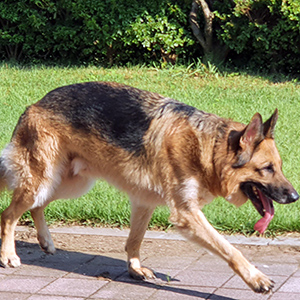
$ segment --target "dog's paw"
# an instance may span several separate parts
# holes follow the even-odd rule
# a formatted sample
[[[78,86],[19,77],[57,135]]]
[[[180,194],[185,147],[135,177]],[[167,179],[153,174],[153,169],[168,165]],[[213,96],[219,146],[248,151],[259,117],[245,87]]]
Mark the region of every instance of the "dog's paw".
[[[248,283],[247,281],[248,284],[253,290],[254,291],[258,293],[267,294],[271,292],[274,287],[274,281],[272,280],[267,276],[255,268],[255,270],[251,280]]]
[[[130,268],[128,270],[131,277],[137,280],[153,279],[157,278],[152,270],[145,267],[141,267],[139,268],[134,268],[136,269]]]
[[[7,267],[11,267],[15,268],[20,266],[21,264],[20,258],[15,254],[13,255],[5,256],[1,256],[0,260],[0,264],[1,266],[6,268]]]
[[[128,262],[128,271],[131,277],[138,280],[153,279],[157,278],[156,277],[153,271],[150,269],[141,266],[139,259],[135,258],[131,258]]]
[[[53,243],[43,243],[45,244],[40,243],[40,246],[43,251],[48,254],[54,254],[56,251],[56,249]]]
[[[56,251],[54,244],[51,238],[46,238],[43,236],[38,236],[38,238],[39,244],[41,248],[45,253],[50,254],[54,254]]]

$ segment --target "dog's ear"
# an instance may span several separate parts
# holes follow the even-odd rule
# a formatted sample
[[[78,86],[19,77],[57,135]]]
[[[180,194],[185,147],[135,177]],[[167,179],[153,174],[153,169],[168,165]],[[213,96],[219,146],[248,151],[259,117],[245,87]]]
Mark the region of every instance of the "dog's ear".
[[[256,113],[252,118],[250,122],[243,131],[241,136],[239,140],[239,147],[237,152],[236,161],[233,165],[234,168],[240,167],[249,162],[253,154],[255,147],[262,141],[264,137],[263,132],[263,127],[262,118],[260,114]]]
[[[276,108],[274,112],[270,118],[263,124],[263,131],[264,135],[266,138],[270,138],[274,139],[274,131],[275,127],[278,117],[278,109]]]

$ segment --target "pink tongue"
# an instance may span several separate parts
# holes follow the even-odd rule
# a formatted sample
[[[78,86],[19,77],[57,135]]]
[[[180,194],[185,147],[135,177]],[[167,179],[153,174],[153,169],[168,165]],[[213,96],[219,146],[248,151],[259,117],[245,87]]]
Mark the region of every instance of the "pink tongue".
[[[265,211],[264,217],[262,218],[255,224],[254,229],[260,233],[262,234],[267,228],[269,224],[274,216],[274,209],[275,208],[271,207],[270,202],[259,190],[257,190],[259,195],[260,200],[262,201],[263,207]]]

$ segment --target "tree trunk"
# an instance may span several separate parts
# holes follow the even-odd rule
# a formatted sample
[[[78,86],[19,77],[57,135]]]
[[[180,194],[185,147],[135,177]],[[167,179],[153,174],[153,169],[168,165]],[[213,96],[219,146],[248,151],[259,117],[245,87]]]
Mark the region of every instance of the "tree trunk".
[[[210,62],[219,64],[224,61],[230,49],[226,46],[225,47],[220,45],[213,45],[213,23],[214,15],[210,9],[211,1],[199,0],[193,0],[192,6],[189,17],[191,28],[195,37],[201,46],[203,50],[204,54],[204,63]],[[204,29],[202,34],[200,26],[197,20],[198,16],[199,8],[201,8],[203,12],[205,24]]]
[[[193,33],[197,40],[200,44],[203,49],[205,54],[211,52],[212,50],[212,43],[213,27],[212,29],[213,14],[210,10],[210,9],[207,3],[203,0],[194,0],[192,4],[192,8],[190,14],[190,22]],[[205,21],[204,36],[202,33],[199,24],[197,20],[199,8],[201,6],[204,15]]]

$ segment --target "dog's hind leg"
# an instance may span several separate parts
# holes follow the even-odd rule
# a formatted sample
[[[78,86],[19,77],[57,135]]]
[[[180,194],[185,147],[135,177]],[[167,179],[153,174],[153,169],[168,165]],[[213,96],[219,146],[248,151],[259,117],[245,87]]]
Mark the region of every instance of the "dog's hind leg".
[[[21,263],[19,258],[16,253],[14,238],[14,233],[18,220],[22,215],[26,211],[33,205],[34,201],[33,194],[31,190],[27,187],[23,187],[16,188],[13,194],[12,201],[9,207],[3,211],[1,218],[1,235],[2,241],[0,262],[2,266],[7,267],[7,266],[14,267],[18,267]]]
[[[52,168],[50,179],[48,179],[48,184],[44,183],[39,190],[40,191],[39,195],[41,199],[42,206],[35,207],[31,209],[31,213],[37,232],[37,236],[40,246],[45,253],[53,254],[55,253],[55,249],[44,215],[44,209],[48,203],[57,199],[65,199],[76,198],[84,194],[93,186],[95,179],[91,177],[84,176],[82,173],[86,172],[87,165],[82,159],[77,158],[67,161],[56,163],[56,168]]]
[[[147,268],[141,266],[140,257],[140,247],[145,233],[149,222],[151,218],[154,208],[152,207],[142,206],[138,204],[133,201],[132,203],[131,220],[131,227],[129,236],[127,241],[125,250],[127,251],[128,256],[128,260],[127,262],[129,274],[136,279],[146,279],[155,278],[153,271]]]
[[[0,192],[6,187],[7,187],[6,172],[6,168],[3,163],[3,159],[4,158],[0,157]]]
[[[36,227],[37,233],[37,238],[42,249],[44,251],[49,254],[54,254],[56,250],[53,242],[47,225],[45,220],[44,213],[44,207],[37,207],[39,208],[35,208],[30,211]]]

